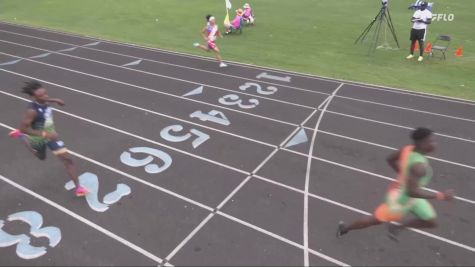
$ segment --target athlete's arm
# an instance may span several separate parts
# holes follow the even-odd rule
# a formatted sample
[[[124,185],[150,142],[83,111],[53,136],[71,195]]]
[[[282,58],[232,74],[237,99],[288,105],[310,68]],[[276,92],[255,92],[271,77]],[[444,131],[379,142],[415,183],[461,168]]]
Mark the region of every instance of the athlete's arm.
[[[50,98],[45,101],[52,103],[55,103],[61,106],[64,106],[65,104],[63,100],[58,98]]]
[[[206,33],[207,33],[207,27],[203,27],[202,31],[200,32],[204,40],[208,40]]]
[[[387,162],[393,170],[397,173],[401,172],[400,171],[399,169],[399,165],[398,163],[400,158],[401,152],[402,151],[398,151],[388,156],[387,161]]]
[[[43,130],[35,130],[31,128],[31,125],[37,115],[36,111],[32,109],[28,109],[24,117],[21,122],[20,129],[21,132],[31,136],[40,136],[46,138],[50,140],[54,140],[58,137],[56,133],[41,131]]]
[[[447,190],[442,193],[435,193],[426,191],[422,189],[419,185],[419,180],[426,175],[426,166],[420,163],[414,165],[411,169],[409,174],[409,178],[407,182],[408,195],[413,198],[434,199],[452,200],[454,194],[453,190]]]

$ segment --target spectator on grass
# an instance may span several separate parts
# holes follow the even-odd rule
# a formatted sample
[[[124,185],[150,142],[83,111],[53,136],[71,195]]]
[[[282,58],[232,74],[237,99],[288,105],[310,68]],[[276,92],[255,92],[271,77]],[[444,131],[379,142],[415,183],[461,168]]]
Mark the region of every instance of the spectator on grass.
[[[254,22],[254,17],[252,9],[249,3],[245,3],[243,7],[244,8],[243,19],[245,23],[252,24],[253,26]]]
[[[242,27],[241,23],[242,25],[243,13],[244,13],[242,9],[237,9],[236,11],[236,15],[233,21],[229,24],[225,25],[226,29],[225,35],[226,34],[228,34],[232,32],[232,30],[236,30]]]

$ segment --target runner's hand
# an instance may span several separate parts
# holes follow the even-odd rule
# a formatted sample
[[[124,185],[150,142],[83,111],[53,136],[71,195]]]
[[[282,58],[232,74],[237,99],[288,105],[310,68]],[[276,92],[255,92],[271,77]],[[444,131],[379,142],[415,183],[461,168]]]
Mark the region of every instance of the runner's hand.
[[[56,103],[60,106],[64,106],[65,105],[64,101],[60,99],[56,99]]]
[[[452,189],[447,189],[449,190],[445,190],[444,193],[444,200],[449,201],[453,199],[454,199],[454,190]]]
[[[58,139],[58,134],[55,132],[45,132],[45,138],[51,141],[54,141]]]

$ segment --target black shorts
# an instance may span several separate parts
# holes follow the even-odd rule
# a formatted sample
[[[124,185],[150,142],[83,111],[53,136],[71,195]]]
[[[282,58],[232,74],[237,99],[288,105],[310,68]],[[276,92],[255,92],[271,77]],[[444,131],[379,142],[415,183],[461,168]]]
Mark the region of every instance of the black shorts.
[[[67,152],[64,142],[59,140],[55,141],[51,141],[44,139],[40,138],[36,140],[29,139],[29,142],[32,148],[37,151],[39,155],[44,156],[46,155],[46,149],[48,148],[52,151],[54,155],[58,155]]]
[[[423,40],[424,42],[425,38],[426,30],[424,29],[412,29],[410,35],[410,40]]]

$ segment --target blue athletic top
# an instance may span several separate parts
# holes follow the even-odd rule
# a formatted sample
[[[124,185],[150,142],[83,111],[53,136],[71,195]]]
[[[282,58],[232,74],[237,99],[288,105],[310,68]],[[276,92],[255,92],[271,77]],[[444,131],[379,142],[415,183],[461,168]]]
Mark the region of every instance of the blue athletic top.
[[[48,105],[46,104],[42,105],[36,102],[32,102],[29,104],[29,108],[34,110],[37,114],[33,121],[31,125],[32,129],[37,130],[44,130],[49,132],[54,131],[54,126],[52,112],[52,108]]]

